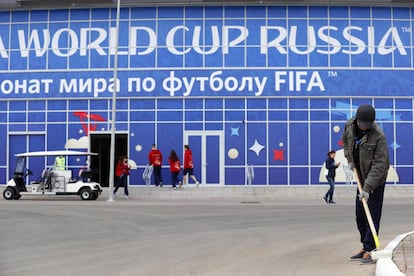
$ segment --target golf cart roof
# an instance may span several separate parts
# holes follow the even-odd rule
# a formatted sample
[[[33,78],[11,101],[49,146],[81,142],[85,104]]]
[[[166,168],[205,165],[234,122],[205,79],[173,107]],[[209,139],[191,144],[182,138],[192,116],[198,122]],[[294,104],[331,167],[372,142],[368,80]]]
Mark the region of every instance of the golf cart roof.
[[[59,150],[55,151],[39,151],[33,152],[19,153],[14,155],[17,157],[29,157],[48,156],[81,156],[98,155],[97,153],[89,152],[76,151],[64,150]]]

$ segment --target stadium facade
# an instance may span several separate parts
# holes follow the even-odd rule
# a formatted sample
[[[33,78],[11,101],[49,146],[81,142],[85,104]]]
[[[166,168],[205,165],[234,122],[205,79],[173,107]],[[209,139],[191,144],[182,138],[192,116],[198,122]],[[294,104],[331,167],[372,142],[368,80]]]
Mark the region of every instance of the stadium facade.
[[[377,109],[377,123],[383,128],[388,140],[392,170],[388,181],[389,185],[413,185],[414,172],[413,121],[414,66],[413,49],[414,7],[400,6],[322,6],[304,5],[193,6],[122,7],[120,15],[120,38],[116,41],[116,8],[97,8],[37,9],[0,11],[0,133],[3,142],[0,146],[0,183],[6,183],[11,176],[16,153],[41,150],[76,149],[100,152],[100,164],[90,164],[100,169],[103,186],[108,184],[112,94],[116,92],[116,156],[125,154],[138,166],[129,179],[130,185],[146,185],[141,175],[148,161],[147,156],[152,144],[156,143],[164,156],[163,175],[167,184],[170,178],[167,161],[170,150],[177,150],[182,160],[183,144],[190,144],[194,154],[195,174],[208,186],[246,185],[246,168],[254,167],[253,185],[318,185],[325,180],[320,176],[328,150],[342,151],[341,135],[346,120],[352,117],[360,104],[369,103]],[[41,160],[30,163],[32,171],[53,164],[53,160]],[[117,77],[114,81],[114,56],[118,56]],[[337,182],[346,183],[344,168]],[[72,168],[82,167],[85,161],[77,158],[78,166]]]

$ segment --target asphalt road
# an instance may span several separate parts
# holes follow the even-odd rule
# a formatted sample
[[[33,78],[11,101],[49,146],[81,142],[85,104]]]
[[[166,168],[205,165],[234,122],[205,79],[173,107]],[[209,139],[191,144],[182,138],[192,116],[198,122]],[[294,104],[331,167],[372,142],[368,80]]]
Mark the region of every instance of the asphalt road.
[[[324,205],[321,199],[248,202],[215,200],[207,201],[158,201],[120,200],[110,203],[104,198],[93,201],[82,201],[77,197],[70,199],[23,199],[16,201],[0,200],[0,229],[1,233],[0,254],[0,276],[23,275],[227,275],[374,275],[375,265],[362,265],[348,261],[348,257],[360,249],[354,218],[353,200],[344,199],[335,206]],[[382,225],[379,236],[382,249],[397,235],[414,230],[414,201],[390,199],[384,202]]]

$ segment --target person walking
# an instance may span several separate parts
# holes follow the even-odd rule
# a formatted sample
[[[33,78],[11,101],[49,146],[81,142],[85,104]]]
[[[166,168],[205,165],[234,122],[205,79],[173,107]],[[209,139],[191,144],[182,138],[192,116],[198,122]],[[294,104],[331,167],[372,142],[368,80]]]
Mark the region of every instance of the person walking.
[[[183,178],[183,182],[186,184],[188,184],[188,180],[187,175],[192,178],[196,185],[196,187],[199,187],[199,183],[200,184],[193,172],[194,167],[193,162],[192,152],[189,146],[190,145],[184,145],[184,161]]]
[[[362,192],[357,191],[355,210],[356,218],[356,223],[360,236],[360,241],[362,244],[362,249],[356,254],[351,256],[349,260],[356,260],[363,264],[369,264],[373,263],[370,252],[376,248],[374,239],[372,235],[362,203],[362,198],[366,198],[376,231],[379,233],[379,229],[383,203],[385,184],[389,167],[389,153],[386,138],[382,130],[375,122],[375,109],[369,105],[362,105],[357,108],[356,116],[347,121],[345,127],[342,137],[344,150],[344,154],[348,162],[349,168],[352,170],[356,169],[362,186]]]
[[[155,186],[158,187],[158,186],[162,187],[163,183],[161,171],[162,165],[162,155],[161,151],[157,149],[156,144],[153,144],[148,156],[149,162],[149,164],[153,166],[153,170]]]
[[[115,197],[119,187],[123,185],[124,189],[124,196],[127,200],[129,198],[129,194],[127,181],[127,177],[130,173],[130,168],[128,164],[128,159],[125,155],[124,157],[118,159],[118,160],[115,173],[117,178],[116,185],[115,189],[113,193],[114,197]]]
[[[334,200],[333,201],[333,197],[335,186],[335,180],[336,168],[338,168],[340,164],[340,162],[335,163],[335,159],[336,153],[334,150],[332,150],[328,152],[328,156],[325,162],[325,167],[327,171],[327,173],[326,178],[330,186],[329,190],[326,193],[323,199],[326,204],[336,204]]]
[[[170,170],[172,178],[172,186],[175,191],[176,189],[176,185],[178,184],[180,188],[182,187],[182,183],[179,179],[178,176],[180,172],[181,168],[181,166],[180,161],[175,151],[176,150],[171,150],[169,158]]]

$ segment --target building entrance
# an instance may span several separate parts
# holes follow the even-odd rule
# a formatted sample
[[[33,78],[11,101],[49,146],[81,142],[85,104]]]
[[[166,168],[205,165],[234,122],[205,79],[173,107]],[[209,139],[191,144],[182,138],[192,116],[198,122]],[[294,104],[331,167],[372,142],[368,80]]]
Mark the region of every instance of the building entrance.
[[[102,187],[109,187],[110,161],[111,133],[99,134],[95,134],[91,133],[90,136],[90,148],[91,152],[98,153],[100,157],[94,159],[91,164],[92,180],[100,183]],[[115,163],[120,156],[128,155],[128,134],[115,134]],[[100,172],[96,173],[93,172]]]

